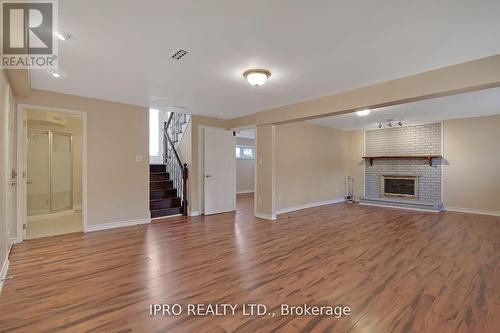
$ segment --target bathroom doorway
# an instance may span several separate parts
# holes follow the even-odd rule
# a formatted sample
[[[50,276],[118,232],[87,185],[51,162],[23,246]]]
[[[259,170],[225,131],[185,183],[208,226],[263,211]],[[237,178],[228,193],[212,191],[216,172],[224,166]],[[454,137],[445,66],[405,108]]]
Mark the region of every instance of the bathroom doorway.
[[[48,110],[35,110],[27,108],[25,113],[26,121],[26,208],[25,239],[31,239],[84,231],[82,210],[83,186],[82,164],[83,156],[83,120],[81,115]]]

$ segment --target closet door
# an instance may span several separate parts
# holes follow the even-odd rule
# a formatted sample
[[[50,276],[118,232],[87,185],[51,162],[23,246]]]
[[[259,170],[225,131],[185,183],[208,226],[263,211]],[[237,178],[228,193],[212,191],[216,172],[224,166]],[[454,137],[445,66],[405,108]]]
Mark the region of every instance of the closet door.
[[[56,212],[69,209],[72,209],[72,173],[73,169],[72,162],[72,139],[71,135],[66,133],[52,132],[52,154],[51,177],[52,203],[52,212]]]

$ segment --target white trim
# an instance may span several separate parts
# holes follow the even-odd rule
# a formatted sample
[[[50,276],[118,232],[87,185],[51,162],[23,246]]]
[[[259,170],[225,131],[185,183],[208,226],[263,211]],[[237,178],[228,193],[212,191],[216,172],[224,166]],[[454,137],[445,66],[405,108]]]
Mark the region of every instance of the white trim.
[[[49,214],[45,214],[29,216],[27,218],[27,222],[36,221],[40,220],[56,218],[74,214],[75,212],[73,209],[72,210],[68,210],[54,213]]]
[[[361,202],[358,204],[363,205],[379,207],[396,209],[409,210],[414,211],[429,212],[434,213],[438,213],[442,211],[443,210],[433,210],[429,209],[415,208],[402,206],[398,206],[386,204],[379,204],[371,203]]]
[[[269,220],[276,220],[276,214],[266,214],[255,212],[255,217],[257,218]]]
[[[191,211],[187,214],[191,217],[200,216],[200,212],[198,211]]]
[[[3,264],[0,273],[0,294],[1,294],[4,281],[4,280],[7,276],[7,274],[10,262],[7,258],[6,259]]]
[[[18,122],[17,127],[17,167],[18,173],[23,177],[23,172],[27,174],[26,166],[27,152],[26,132],[23,125],[23,121],[26,120],[26,113],[25,108],[29,108],[34,111],[45,111],[48,109],[59,112],[80,116],[82,121],[82,218],[83,231],[88,232],[88,225],[87,186],[88,182],[87,173],[87,133],[87,112],[68,109],[64,109],[58,108],[27,104],[18,104],[17,107]],[[17,213],[17,243],[23,242],[25,235],[25,231],[22,225],[27,223],[27,197],[26,178],[18,178],[17,201],[18,210]]]
[[[152,218],[151,217],[151,221],[154,221],[162,219],[167,219],[169,218],[182,216],[182,214],[178,213],[180,214],[171,215],[163,216]]]
[[[366,160],[363,160],[363,197],[366,196]],[[363,133],[363,156],[367,156],[366,151],[366,130],[364,130]],[[360,199],[362,198],[358,198],[358,202]]]
[[[26,156],[24,155],[26,143],[24,128],[23,124],[26,119],[25,113],[18,104],[17,111],[17,123],[16,134],[17,148],[16,155],[17,159],[16,164],[16,169],[18,174],[17,183],[17,226],[16,243],[23,242],[24,234],[22,226],[25,222],[27,209],[26,204],[27,200],[22,196],[26,194],[26,187],[25,174],[26,170],[24,164]]]
[[[345,198],[341,197],[343,198],[338,198],[319,202],[315,202],[286,208],[280,209],[277,211],[277,215],[291,212],[320,206],[332,204],[343,202],[345,202]]]
[[[237,191],[236,194],[241,194],[254,193],[254,190],[250,190],[246,191]]]
[[[492,216],[500,216],[500,211],[489,210],[475,209],[471,208],[451,207],[445,207],[444,210],[449,211],[464,213],[475,214],[487,215]]]
[[[444,177],[445,179],[444,172],[444,147],[444,121],[442,121],[440,122],[441,128],[441,157],[441,166],[440,164],[441,170],[441,202],[444,202]]]
[[[254,128],[255,132],[254,147],[254,157],[255,155],[254,164],[254,216],[257,216],[258,200],[257,201],[258,196],[257,187],[258,182],[257,179],[258,157],[257,153],[258,153],[257,149],[258,137],[257,132],[258,134],[258,129],[256,125]]]
[[[108,223],[96,225],[91,225],[87,227],[87,232],[91,232],[104,230],[117,228],[124,227],[133,226],[152,223],[150,218],[145,218],[143,219],[120,221]]]

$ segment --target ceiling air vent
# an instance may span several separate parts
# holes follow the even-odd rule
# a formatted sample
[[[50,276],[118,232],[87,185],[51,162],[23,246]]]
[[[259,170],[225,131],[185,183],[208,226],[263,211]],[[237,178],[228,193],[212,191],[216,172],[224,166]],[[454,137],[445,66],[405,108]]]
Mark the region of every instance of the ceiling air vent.
[[[171,58],[176,60],[180,60],[183,57],[188,54],[188,51],[182,49],[178,49],[172,54]]]

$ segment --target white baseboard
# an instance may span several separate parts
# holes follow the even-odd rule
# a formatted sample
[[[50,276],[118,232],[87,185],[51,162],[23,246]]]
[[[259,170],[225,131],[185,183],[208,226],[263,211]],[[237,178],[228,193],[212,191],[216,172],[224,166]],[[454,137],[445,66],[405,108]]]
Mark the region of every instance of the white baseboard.
[[[465,213],[476,214],[486,215],[495,216],[500,216],[500,211],[486,210],[468,208],[454,207],[445,207],[444,210],[449,211]]]
[[[164,216],[157,217],[153,218],[151,218],[151,222],[152,221],[158,220],[171,218],[176,217],[182,216],[183,215],[179,213],[179,214]]]
[[[10,243],[10,247],[11,246],[18,243],[17,237],[11,237],[10,241],[9,245]]]
[[[0,295],[2,290],[4,280],[7,276],[8,269],[9,265],[9,262],[8,258],[6,258],[2,266],[0,273]]]
[[[276,214],[267,214],[259,213],[255,212],[255,217],[268,220],[276,220]]]
[[[87,232],[91,232],[110,229],[118,228],[123,227],[139,225],[145,224],[149,224],[152,220],[149,218],[144,218],[146,219],[142,219],[123,221],[119,221],[110,223],[95,225],[89,225],[87,228]]]
[[[316,207],[324,205],[334,204],[336,203],[345,202],[345,198],[341,197],[343,198],[338,198],[324,201],[305,204],[286,208],[280,209],[277,212],[277,214],[282,214],[304,209]]]
[[[235,193],[239,194],[243,194],[254,193],[254,190],[250,190],[248,191],[238,191]]]
[[[398,209],[415,211],[428,212],[434,213],[438,213],[442,211],[443,210],[434,210],[408,207],[400,206],[385,204],[379,204],[371,203],[361,202],[358,204],[363,205],[372,206],[385,208]]]
[[[29,222],[47,219],[51,219],[65,216],[74,214],[74,210],[73,209],[69,210],[48,214],[36,215],[28,216],[27,218],[27,222]]]
[[[191,211],[187,214],[191,217],[199,216],[200,214],[200,212],[198,211]]]

